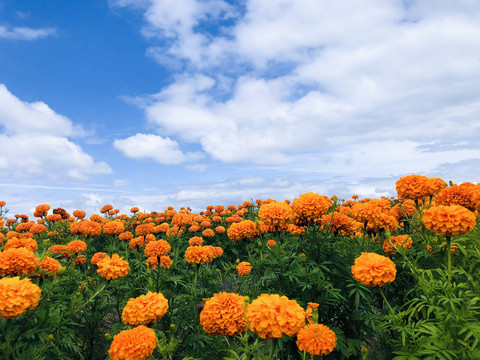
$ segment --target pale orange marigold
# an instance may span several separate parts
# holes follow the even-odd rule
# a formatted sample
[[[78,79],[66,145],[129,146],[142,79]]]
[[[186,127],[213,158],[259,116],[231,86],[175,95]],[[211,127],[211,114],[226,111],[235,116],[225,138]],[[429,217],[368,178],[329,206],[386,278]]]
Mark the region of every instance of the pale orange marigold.
[[[144,325],[140,325],[130,330],[124,330],[113,337],[113,341],[109,349],[109,353],[111,360],[144,360],[151,356],[157,344],[158,340],[153,329],[148,328]]]
[[[246,328],[245,315],[245,298],[235,293],[228,293],[222,292],[216,294],[205,302],[205,304],[200,314],[200,324],[205,332],[211,335],[232,336],[236,336],[245,332]]]
[[[125,324],[130,326],[145,325],[156,322],[164,316],[169,308],[168,301],[162,293],[156,293],[149,291],[146,295],[142,295],[136,298],[130,298],[122,311],[122,319]]]
[[[243,261],[244,262],[240,262],[236,267],[238,275],[242,276],[250,274],[251,270],[251,264],[252,263]]]
[[[262,294],[248,305],[246,311],[246,316],[248,327],[259,336],[264,339],[280,338],[284,335],[293,336],[305,326],[305,310],[294,300],[290,300],[285,296]]]
[[[7,277],[0,279],[0,317],[7,319],[15,318],[21,315],[27,310],[35,308],[38,304],[40,297],[41,291],[40,287],[34,284],[27,277],[21,280],[18,276],[13,278]]]
[[[313,356],[326,355],[333,351],[336,346],[337,339],[335,333],[328,327],[324,325],[320,324],[309,324],[299,331],[297,335],[297,339],[296,343],[299,350],[304,351]]]
[[[360,256],[355,259],[355,263],[351,268],[352,273],[355,280],[369,287],[382,286],[394,281],[396,276],[396,267],[392,260],[387,257],[374,253],[362,252]]]
[[[474,213],[462,206],[458,205],[445,206],[440,205],[438,206],[433,206],[424,211],[422,221],[426,228],[435,233],[447,236],[453,236],[468,233],[476,226],[476,218]]]
[[[108,255],[98,262],[97,265],[98,266],[97,273],[102,277],[108,280],[115,279],[123,277],[127,275],[129,270],[129,263],[117,254],[113,254],[112,257],[108,256]]]
[[[27,249],[22,247],[23,248],[14,248],[8,249],[0,253],[0,276],[12,275],[29,274],[34,272],[38,264],[38,260],[35,254],[31,251]]]

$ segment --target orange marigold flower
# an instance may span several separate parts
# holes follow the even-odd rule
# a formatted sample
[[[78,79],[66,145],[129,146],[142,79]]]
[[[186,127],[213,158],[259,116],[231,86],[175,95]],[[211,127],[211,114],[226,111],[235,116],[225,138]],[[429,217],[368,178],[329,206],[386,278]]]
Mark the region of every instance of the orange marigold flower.
[[[246,328],[245,317],[245,298],[235,293],[228,293],[222,292],[216,294],[205,302],[205,305],[200,314],[200,323],[205,332],[211,335],[232,336],[236,336],[245,332]]]
[[[133,239],[133,234],[129,231],[128,231],[121,233],[119,236],[119,240],[122,241],[127,241]]]
[[[268,240],[267,243],[268,246],[273,247],[271,246],[276,246],[277,244],[275,240],[271,239],[272,240]]]
[[[328,327],[324,325],[320,324],[309,324],[299,331],[297,335],[297,339],[296,343],[299,350],[304,351],[313,356],[317,355],[326,355],[333,351],[336,346],[337,339],[335,333]]]
[[[443,205],[447,206],[452,205],[459,205],[464,207],[472,211],[477,210],[478,206],[474,200],[474,194],[476,190],[476,187],[464,186],[453,185],[445,188],[437,194],[435,196],[434,200],[437,205]]]
[[[160,259],[160,267],[165,268],[163,269],[168,269],[172,266],[172,261],[170,257],[168,256],[161,256]],[[158,265],[158,257],[154,256],[150,256],[152,257],[147,258],[146,263],[148,268],[152,269],[156,269]]]
[[[117,254],[113,254],[112,257],[108,256],[108,255],[98,262],[97,265],[98,266],[97,273],[102,277],[108,280],[115,279],[123,277],[127,275],[129,270],[129,265],[127,261],[123,260],[123,257],[121,257]]]
[[[62,216],[59,214],[51,214],[46,217],[46,218],[48,222],[56,222],[62,220]]]
[[[398,223],[397,219],[393,216],[383,213],[378,213],[373,216],[372,220],[368,222],[367,227],[367,229],[377,233],[383,230],[388,230],[392,232],[397,229],[398,225]]]
[[[214,253],[212,247],[196,246],[191,246],[186,249],[185,254],[185,260],[190,263],[203,264],[212,262],[214,257]]]
[[[74,210],[73,213],[74,217],[75,217],[80,220],[84,218],[85,218],[86,214],[86,212],[82,210]]]
[[[147,244],[145,246],[144,252],[147,257],[156,256],[162,256],[167,255],[171,248],[170,244],[166,241],[161,239],[156,241],[151,241]]]
[[[4,246],[4,250],[6,250],[14,248],[25,248],[32,252],[38,249],[38,242],[31,238],[21,238],[11,237]]]
[[[213,251],[214,257],[214,258],[218,258],[222,256],[224,251],[223,250],[221,247],[214,247]]]
[[[273,226],[282,229],[286,228],[293,220],[295,216],[295,213],[291,207],[284,202],[274,201],[267,204],[263,204],[260,208],[258,212],[258,216],[260,220],[264,222],[268,226]]]
[[[236,267],[238,275],[242,276],[250,274],[251,270],[251,266],[250,262],[247,262],[243,261],[245,262],[240,262]]]
[[[33,234],[41,234],[47,231],[47,227],[45,225],[39,224],[35,224],[33,225],[32,225],[29,231]]]
[[[29,274],[34,272],[38,264],[38,260],[35,254],[31,251],[27,249],[22,247],[23,248],[14,248],[8,249],[0,253],[0,276],[12,275]]]
[[[175,226],[183,226],[192,225],[194,221],[194,214],[188,213],[184,211],[180,211],[180,212],[176,214],[172,217],[171,224]]]
[[[130,240],[129,244],[129,248],[132,250],[140,250],[144,245],[144,238],[143,236],[139,236]]]
[[[215,228],[215,232],[218,234],[221,234],[225,232],[226,230],[224,226],[218,226]]]
[[[139,225],[135,228],[135,232],[137,236],[143,236],[154,232],[154,225],[150,224],[141,224],[143,225]]]
[[[72,231],[72,226],[75,226],[75,224],[82,224],[80,225],[79,226],[79,230],[78,230],[81,235],[87,235],[91,237],[97,237],[101,235],[102,228],[102,224],[98,222],[94,221],[84,221],[82,222],[76,223],[72,223],[70,229],[71,233]]]
[[[105,205],[100,209],[100,213],[106,213],[114,208],[113,207],[112,205]]]
[[[21,315],[27,310],[35,308],[38,304],[40,297],[41,291],[40,287],[34,284],[27,278],[20,280],[19,276],[11,278],[7,277],[0,279],[0,317],[7,319],[15,318]]]
[[[211,238],[215,236],[215,234],[213,230],[211,229],[205,229],[202,233],[203,236],[207,238]]]
[[[123,309],[122,315],[122,319],[125,324],[130,326],[145,325],[156,322],[164,316],[169,308],[168,301],[162,293],[156,293],[149,291],[146,295],[142,295],[136,298],[130,298]]]
[[[84,255],[78,255],[75,261],[75,265],[85,264],[86,262],[86,256]]]
[[[424,212],[422,220],[426,228],[435,233],[447,236],[453,236],[468,233],[476,226],[476,218],[474,213],[462,206],[458,205],[445,206],[441,205],[437,206],[433,206],[426,210]]]
[[[92,257],[90,261],[92,265],[97,265],[99,261],[100,261],[105,258],[108,254],[104,252],[96,252]]]
[[[259,234],[258,229],[256,223],[250,220],[244,220],[239,222],[231,224],[227,231],[228,237],[234,242],[247,238],[254,238],[260,235]]]
[[[406,235],[391,236],[390,238],[390,242],[387,238],[384,242],[382,248],[385,253],[389,255],[392,255],[397,253],[395,247],[397,248],[401,246],[407,250],[411,248],[412,244],[412,239],[408,236],[410,235],[404,234]],[[391,245],[393,244],[394,246]]]
[[[87,245],[84,241],[80,240],[72,240],[74,241],[70,241],[67,245],[67,249],[72,253],[78,253],[83,252],[87,249]]]
[[[62,258],[69,258],[71,255],[66,245],[53,245],[48,251],[54,254],[60,254]]]
[[[132,207],[130,210],[130,212],[135,213],[139,212],[139,208],[137,207]]]
[[[189,245],[192,246],[202,246],[204,241],[202,237],[196,236],[194,237],[192,237],[189,241]]]
[[[306,225],[314,221],[322,216],[326,214],[327,210],[332,206],[332,201],[326,197],[313,192],[309,192],[307,193],[301,194],[298,198],[294,200],[291,206],[295,213],[296,220],[301,224]]]
[[[38,265],[41,270],[47,271],[55,275],[57,274],[58,270],[61,266],[61,263],[54,259],[50,257],[44,257],[40,262]]]
[[[0,201],[0,207],[4,207],[6,204],[6,202],[4,201]]]
[[[111,360],[144,360],[152,355],[158,341],[155,334],[155,331],[143,325],[141,325],[129,330],[124,330],[114,336],[113,341],[109,349],[109,353]]]
[[[119,221],[111,221],[109,222],[104,224],[103,227],[103,232],[105,235],[116,236],[114,235],[119,235],[124,232],[125,228],[123,222]]]
[[[396,183],[396,188],[398,195],[398,199],[404,199],[419,200],[430,196],[434,194],[434,192],[437,188],[435,182],[431,181],[429,177],[418,175],[408,175],[400,178]]]
[[[336,212],[331,213],[321,217],[320,221],[322,225],[322,229],[328,229],[332,233],[339,233],[342,235],[353,235],[358,229],[358,222],[352,218],[342,213]]]
[[[305,310],[294,300],[290,300],[285,296],[262,294],[248,305],[246,311],[246,316],[248,327],[259,336],[264,339],[280,338],[284,335],[293,336],[305,326]]]
[[[355,263],[351,268],[352,273],[355,280],[369,287],[382,286],[395,280],[396,274],[396,267],[392,260],[387,257],[374,253],[362,252],[360,256],[355,259]]]

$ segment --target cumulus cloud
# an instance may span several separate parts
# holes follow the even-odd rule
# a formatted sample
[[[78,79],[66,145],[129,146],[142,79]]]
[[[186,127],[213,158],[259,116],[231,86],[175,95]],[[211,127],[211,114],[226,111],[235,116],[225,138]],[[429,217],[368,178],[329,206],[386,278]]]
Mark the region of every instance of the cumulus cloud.
[[[8,91],[4,85],[0,83],[0,124],[3,128],[0,137],[0,142],[2,146],[2,151],[0,155],[0,174],[5,177],[22,178],[45,177],[49,179],[67,178],[79,180],[85,180],[91,175],[111,173],[110,167],[105,162],[95,162],[92,157],[83,151],[81,147],[69,140],[68,137],[84,134],[80,127],[74,125],[68,118],[58,114],[43,102],[36,102],[30,103],[22,101]]]
[[[450,2],[401,1],[391,2],[370,0],[357,4],[347,1],[286,0],[280,1],[249,0],[235,7],[231,2],[187,0],[174,3],[152,0],[147,4],[142,2],[145,24],[142,31],[146,37],[162,41],[162,45],[146,50],[162,64],[175,59],[185,65],[172,82],[157,93],[137,100],[144,109],[149,123],[172,141],[198,144],[210,158],[226,163],[245,163],[261,166],[296,166],[305,158],[325,159],[328,174],[357,176],[353,169],[375,167],[385,176],[402,173],[407,169],[426,172],[445,163],[479,158],[477,139],[480,134],[480,96],[477,83],[480,76],[480,3],[464,0],[452,6]],[[454,148],[441,150],[437,144],[455,142]]]
[[[3,38],[13,40],[34,40],[57,34],[56,33],[56,28],[49,28],[35,29],[27,27],[17,27],[9,28],[5,26],[0,26],[0,38]]]
[[[152,134],[143,134],[137,133],[136,135],[123,139],[118,139],[114,141],[113,146],[127,157],[137,159],[152,159],[162,164],[170,165],[182,163],[186,161],[198,159],[201,155],[197,153],[188,153],[184,154],[179,148],[178,143],[168,138],[164,138],[160,136]]]

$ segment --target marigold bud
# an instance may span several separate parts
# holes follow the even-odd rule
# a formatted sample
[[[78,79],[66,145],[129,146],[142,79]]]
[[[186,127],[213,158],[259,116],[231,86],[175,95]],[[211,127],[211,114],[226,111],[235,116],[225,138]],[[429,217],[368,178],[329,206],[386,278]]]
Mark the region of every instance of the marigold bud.
[[[58,268],[57,275],[63,275],[65,274],[67,270],[65,266],[60,266],[62,267]]]

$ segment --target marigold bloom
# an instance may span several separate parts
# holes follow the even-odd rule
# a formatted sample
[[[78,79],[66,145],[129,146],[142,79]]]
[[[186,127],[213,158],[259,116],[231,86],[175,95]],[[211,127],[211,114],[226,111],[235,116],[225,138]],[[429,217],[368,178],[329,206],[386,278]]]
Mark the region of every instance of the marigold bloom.
[[[273,247],[271,246],[276,246],[277,244],[275,240],[271,239],[272,240],[268,240],[267,243],[268,246]]]
[[[404,199],[419,200],[428,197],[433,194],[438,188],[436,182],[425,176],[417,175],[408,175],[400,178],[396,183],[396,188],[398,195],[398,199]]]
[[[218,234],[223,234],[226,230],[224,226],[218,226],[215,228],[215,232]]]
[[[33,234],[39,234],[37,235],[44,233],[46,230],[47,232],[47,227],[45,225],[39,224],[35,224],[31,226],[29,231]]]
[[[452,205],[459,205],[473,211],[479,207],[474,200],[474,194],[476,190],[476,187],[464,186],[453,185],[445,188],[435,195],[434,200],[437,205],[443,205],[447,206]]]
[[[246,316],[248,327],[259,336],[264,339],[281,338],[284,334],[288,336],[293,336],[305,326],[305,310],[294,300],[290,300],[285,296],[262,294],[248,305],[246,311]]]
[[[69,258],[71,255],[66,245],[53,245],[48,251],[54,254],[60,254],[62,258]]]
[[[54,259],[50,257],[44,257],[40,262],[38,265],[40,269],[47,271],[55,275],[57,274],[58,270],[61,266],[61,263]]]
[[[75,217],[80,220],[84,218],[86,216],[86,212],[82,210],[74,210],[73,213],[74,217]]]
[[[62,216],[59,214],[51,214],[46,217],[46,218],[48,222],[56,222],[62,220]]]
[[[164,316],[169,308],[168,301],[163,294],[151,292],[149,291],[146,295],[142,295],[136,298],[130,298],[123,309],[122,315],[122,319],[125,324],[130,326],[145,325],[156,322]]]
[[[124,232],[120,234],[119,235],[119,240],[122,241],[127,241],[133,239],[133,234],[129,231],[125,231],[127,232]]]
[[[129,270],[129,265],[127,261],[123,260],[123,257],[121,257],[117,254],[113,254],[112,257],[108,256],[108,255],[98,262],[97,265],[98,266],[97,273],[102,277],[108,280],[115,279],[123,277],[127,275]]]
[[[406,235],[391,236],[390,238],[390,242],[387,238],[384,242],[382,248],[385,253],[389,255],[396,254],[397,252],[395,248],[396,247],[401,247],[401,246],[407,250],[411,248],[412,244],[412,240],[409,236],[409,235],[404,234]],[[392,246],[392,245],[392,244],[396,246]]]
[[[218,258],[222,256],[224,251],[223,250],[221,247],[214,247],[213,251],[214,257],[214,258]]]
[[[113,337],[113,341],[109,349],[109,353],[111,360],[144,360],[152,355],[158,341],[155,334],[154,330],[141,325],[129,330],[124,330]]]
[[[189,243],[190,246],[202,246],[204,242],[203,238],[198,236],[197,236],[190,238]]]
[[[168,269],[172,266],[172,261],[170,257],[168,256],[161,256],[160,259],[160,267],[165,268],[163,269]],[[156,269],[158,265],[158,257],[154,256],[147,258],[146,263],[148,268],[152,269]]]
[[[435,233],[447,236],[453,236],[468,233],[476,226],[476,218],[474,213],[462,206],[458,205],[445,206],[440,205],[438,206],[433,206],[424,212],[422,220],[426,228]]]
[[[14,248],[8,249],[0,253],[0,276],[13,275],[19,275],[23,273],[29,274],[34,272],[38,264],[38,260],[35,254],[31,251],[27,249],[22,247],[23,248]]]
[[[6,204],[6,202],[4,201],[0,201],[0,207],[4,207]]]
[[[132,207],[130,210],[130,212],[135,213],[139,212],[139,208],[137,207]]]
[[[396,267],[392,260],[387,257],[374,253],[362,252],[360,256],[355,259],[355,263],[351,268],[352,273],[355,280],[369,287],[382,286],[395,280],[396,274]]]
[[[284,202],[274,201],[267,204],[263,204],[260,208],[258,212],[258,216],[260,220],[264,222],[268,226],[273,226],[282,229],[286,228],[293,220],[295,216],[295,213],[291,207]]]
[[[306,225],[325,215],[328,210],[332,205],[332,201],[326,197],[313,192],[309,192],[307,193],[301,194],[298,198],[294,200],[291,206],[295,213],[295,216],[298,222]]]
[[[186,249],[185,254],[185,260],[190,263],[203,264],[212,262],[214,257],[214,253],[212,247],[200,246],[191,246]]]
[[[245,298],[235,293],[228,293],[222,292],[216,294],[205,302],[205,305],[200,314],[200,323],[205,332],[210,335],[235,336],[245,332],[246,328],[245,317]]]
[[[211,238],[215,236],[215,232],[211,229],[206,229],[202,231],[202,236],[206,237],[207,238]]]
[[[111,221],[109,222],[104,224],[103,227],[103,233],[106,235],[112,236],[119,235],[124,232],[125,228],[123,222],[119,221]]]
[[[335,333],[328,327],[324,325],[320,324],[309,324],[299,331],[297,335],[297,339],[296,343],[299,350],[304,351],[313,356],[317,355],[326,355],[333,351],[336,346],[337,339]]]
[[[251,266],[250,262],[247,262],[243,261],[245,262],[240,262],[236,267],[238,275],[242,276],[250,274],[251,270]]]
[[[87,245],[84,241],[80,240],[72,240],[74,241],[70,241],[67,245],[67,249],[72,253],[78,253],[83,252],[87,249]]]
[[[152,241],[145,245],[145,247],[144,252],[147,257],[156,256],[162,256],[167,255],[171,248],[170,244],[166,241],[161,239],[162,240]]]
[[[352,218],[342,213],[335,212],[325,215],[320,218],[320,221],[322,225],[322,229],[328,229],[332,233],[339,233],[342,235],[351,235],[355,233],[358,229],[358,222]]]
[[[78,255],[76,259],[75,260],[75,265],[85,264],[86,262],[86,256],[84,255]]]
[[[112,205],[105,205],[100,209],[100,213],[106,213],[114,208],[113,207]]]
[[[254,238],[260,235],[259,234],[258,229],[256,223],[250,220],[244,220],[239,222],[231,224],[227,231],[228,237],[234,242],[247,238]]]
[[[139,236],[130,240],[129,244],[129,248],[132,250],[140,250],[144,245],[144,238],[143,236]]]
[[[154,225],[150,224],[141,224],[143,225],[139,225],[135,228],[135,232],[137,236],[144,236],[146,235],[154,232]]]
[[[14,248],[25,248],[33,252],[34,251],[38,249],[38,245],[37,241],[31,238],[21,238],[11,237],[4,246],[4,250],[6,250]]]
[[[9,319],[20,316],[22,314],[27,310],[35,308],[38,304],[41,292],[40,288],[34,284],[27,277],[21,280],[18,276],[11,278],[7,277],[0,279],[0,318]]]
[[[100,261],[105,258],[108,254],[104,252],[96,252],[92,257],[90,261],[92,265],[97,265],[99,261]]]

